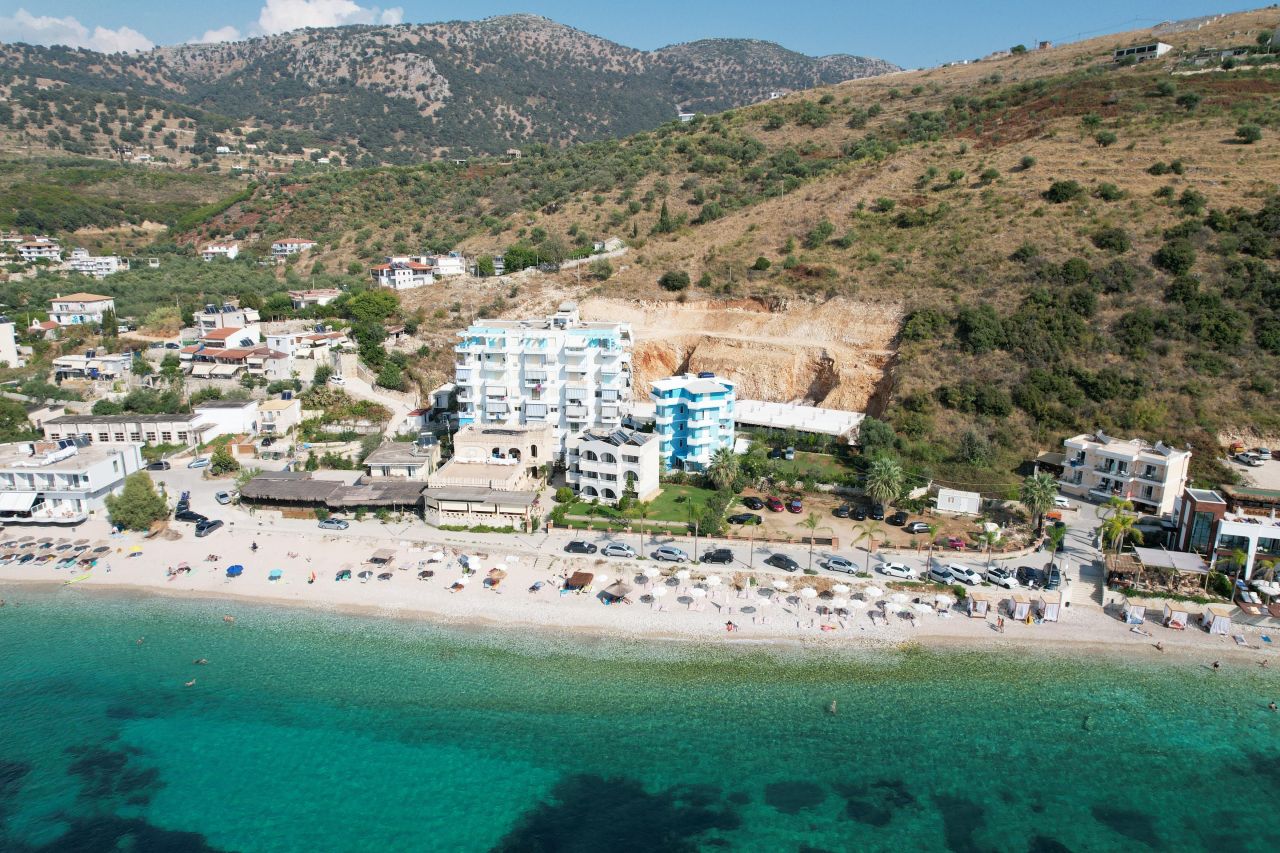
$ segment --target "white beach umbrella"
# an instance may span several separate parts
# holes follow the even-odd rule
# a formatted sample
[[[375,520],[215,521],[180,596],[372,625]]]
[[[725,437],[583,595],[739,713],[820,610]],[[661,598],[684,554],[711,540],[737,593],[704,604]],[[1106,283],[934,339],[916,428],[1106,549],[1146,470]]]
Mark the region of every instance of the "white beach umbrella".
[[[789,586],[788,582],[782,579],[776,579],[772,581],[772,586],[776,589],[782,591],[788,590]]]
[[[505,555],[504,560],[508,563],[514,563],[518,562],[518,555]]]
[[[470,582],[470,577],[465,575],[458,578],[455,582],[459,584],[465,585]]]
[[[816,589],[809,587],[804,587],[799,590],[799,593],[803,598],[811,600],[817,598],[818,594]]]
[[[953,598],[945,594],[936,595],[935,603],[939,606],[946,608],[950,607],[956,602]]]
[[[834,597],[830,603],[833,608],[840,609],[844,609],[848,607],[850,602],[847,598],[841,597]]]
[[[844,595],[849,593],[851,589],[847,584],[835,584],[832,588],[833,592],[839,595]]]
[[[865,588],[863,592],[866,595],[871,598],[875,598],[884,594],[883,590],[873,585]]]
[[[689,590],[688,593],[692,598],[702,598],[707,595],[707,591],[699,587],[694,587]]]
[[[906,603],[910,597],[904,593],[895,593],[890,596],[889,600],[894,603],[901,604]]]
[[[666,587],[662,586],[657,586],[652,589],[649,594],[655,598],[660,598],[666,596],[670,590]]]
[[[859,599],[852,599],[847,602],[847,606],[856,609],[861,609],[867,607],[867,602]]]
[[[593,585],[598,585],[601,589],[611,580],[610,575],[605,573],[595,574],[593,581]]]
[[[723,579],[718,575],[713,574],[707,576],[704,582],[706,586],[711,587],[719,586],[723,583]]]
[[[675,577],[679,580],[683,582],[689,580],[691,576],[691,572],[687,569],[680,569],[675,573]]]
[[[657,576],[660,574],[660,570],[656,567],[646,566],[641,566],[638,571],[638,573],[647,578],[652,578]]]
[[[503,563],[499,563],[494,566],[494,570],[505,571],[507,570],[507,566]]]
[[[756,605],[762,608],[770,605],[773,603],[772,600],[766,597],[761,597],[756,600]]]
[[[914,603],[913,607],[917,612],[926,613],[930,612],[934,609],[929,605],[922,602]]]

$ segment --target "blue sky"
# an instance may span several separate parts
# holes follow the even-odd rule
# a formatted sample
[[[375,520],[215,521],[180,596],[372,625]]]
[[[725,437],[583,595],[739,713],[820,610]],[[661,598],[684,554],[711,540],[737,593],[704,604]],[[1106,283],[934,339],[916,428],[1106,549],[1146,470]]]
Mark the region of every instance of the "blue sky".
[[[533,12],[635,48],[650,49],[673,43],[718,36],[761,38],[808,54],[847,53],[881,57],[910,68],[979,56],[999,48],[1046,39],[1061,42],[1146,26],[1164,20],[1239,10],[1247,6],[1200,1],[1130,2],[1123,0],[1077,0],[1067,3],[990,0],[979,4],[940,0],[902,0],[870,3],[853,0],[795,0],[783,3],[754,0],[647,0],[622,4],[599,0],[527,0],[512,2],[445,0],[224,0],[192,7],[161,0],[0,0],[0,40],[69,44],[103,50],[123,50],[195,40],[223,40],[313,25],[416,22],[479,18],[514,12]]]

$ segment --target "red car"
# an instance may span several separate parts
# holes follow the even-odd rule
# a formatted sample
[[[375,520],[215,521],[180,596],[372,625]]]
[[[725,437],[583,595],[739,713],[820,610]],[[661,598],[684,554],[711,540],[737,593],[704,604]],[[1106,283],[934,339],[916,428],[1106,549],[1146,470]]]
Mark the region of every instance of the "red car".
[[[771,496],[766,499],[765,504],[770,511],[777,512],[781,512],[784,510],[784,506],[781,500],[775,496]]]
[[[965,550],[967,546],[965,541],[962,538],[954,537],[948,537],[947,542],[947,547],[957,550]]]
[[[803,508],[802,502],[799,498],[788,500],[786,507],[788,512],[797,514],[802,512]]]

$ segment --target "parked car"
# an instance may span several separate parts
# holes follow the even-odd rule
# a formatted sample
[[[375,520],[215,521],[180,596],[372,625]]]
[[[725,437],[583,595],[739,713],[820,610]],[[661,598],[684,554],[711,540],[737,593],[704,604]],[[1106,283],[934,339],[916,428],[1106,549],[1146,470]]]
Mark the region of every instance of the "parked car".
[[[854,507],[851,517],[853,521],[863,521],[867,519],[867,511],[865,507],[859,505]]]
[[[331,517],[318,522],[318,528],[326,530],[345,530],[349,528],[349,522],[344,519]]]
[[[952,536],[947,538],[946,544],[948,548],[955,550],[964,550],[967,548],[967,544],[964,539],[958,537]]]
[[[833,555],[827,558],[823,565],[829,570],[852,574],[857,573],[858,569],[856,565],[852,561],[847,558]]]
[[[660,546],[650,555],[654,560],[671,562],[684,563],[690,559],[688,554],[680,548],[672,546]]]
[[[335,374],[336,375],[331,375],[328,381],[330,385],[341,386],[345,385],[345,379],[343,376]]]
[[[930,532],[930,526],[928,523],[921,521],[908,523],[904,528],[905,531],[910,534],[925,534]]]
[[[581,540],[573,540],[566,544],[564,551],[568,553],[587,554],[593,554],[597,552],[597,546],[591,543]]]
[[[208,467],[210,464],[210,457],[197,457],[187,464],[187,468],[192,469],[198,469]]]
[[[616,542],[606,545],[600,553],[604,556],[626,558],[634,558],[636,553],[632,547],[624,543]]]
[[[765,564],[789,572],[794,572],[800,570],[800,566],[794,559],[782,554],[773,554],[764,560]]]
[[[945,565],[945,569],[953,575],[957,581],[970,585],[978,585],[982,580],[982,576],[975,570],[971,568],[953,563]]]
[[[915,573],[911,568],[904,564],[892,562],[881,563],[876,570],[887,576],[905,579],[913,578]]]
[[[174,517],[176,521],[199,524],[206,521],[207,517],[201,514],[192,511],[188,508],[184,507],[176,511]]]
[[[770,459],[783,459],[783,450],[780,448],[771,448],[766,456]]]
[[[700,559],[700,563],[731,564],[734,562],[734,556],[732,550],[725,548],[718,548],[703,553]]]
[[[1251,467],[1261,467],[1264,463],[1256,454],[1249,452],[1241,453],[1236,456],[1236,461],[1244,465]]]
[[[1062,572],[1057,566],[1051,566],[1046,570],[1045,577],[1044,588],[1047,590],[1056,590],[1062,585]]]
[[[762,517],[754,513],[740,513],[726,518],[730,524],[741,525],[747,525],[762,524]]]
[[[1063,509],[1068,510],[1073,508],[1071,502],[1064,496],[1058,495],[1054,497],[1054,507],[1058,509]]]
[[[267,436],[262,438],[261,443],[261,447],[268,447],[273,446],[274,440],[271,436]]]
[[[232,493],[224,490],[216,492],[214,496],[216,502],[222,505],[227,505],[231,503],[233,499]]]
[[[774,496],[770,496],[766,501],[765,504],[770,511],[775,512],[781,512],[784,510],[784,506],[781,500]]]
[[[889,525],[898,526],[902,526],[906,524],[909,517],[908,513],[904,511],[897,511],[887,518],[887,522]]]
[[[1018,582],[1014,575],[1014,573],[1005,568],[993,567],[986,572],[986,580],[994,585],[1009,589],[1013,589],[1018,586]]]
[[[172,467],[170,462],[163,460],[157,460],[147,464],[147,470],[152,471],[166,471],[171,470]]]
[[[760,510],[764,508],[765,502],[761,498],[754,496],[743,497],[742,501],[743,505],[752,510]]]
[[[1018,583],[1024,586],[1031,587],[1040,584],[1040,571],[1034,567],[1028,566],[1020,566],[1016,569],[1015,576]]]
[[[834,508],[832,512],[834,517],[844,519],[848,519],[852,513],[852,507],[848,504],[842,504]]]
[[[165,349],[176,350],[181,349],[181,345],[176,342],[167,342],[163,345]]]
[[[1270,449],[1263,447],[1253,448],[1252,453],[1264,462],[1272,460],[1272,453]]]
[[[803,512],[803,505],[801,499],[797,498],[793,498],[786,503],[786,510],[790,513],[797,514]]]
[[[872,504],[869,515],[872,520],[881,521],[885,519],[885,507],[881,504]]]
[[[783,453],[784,460],[789,461],[794,461],[796,452],[794,447],[786,447]]]
[[[223,526],[223,521],[216,519],[207,519],[196,524],[195,531],[195,536],[199,538],[206,537]]]
[[[928,580],[932,582],[947,585],[951,585],[957,583],[957,579],[953,573],[945,566],[935,566],[930,569],[927,576]]]

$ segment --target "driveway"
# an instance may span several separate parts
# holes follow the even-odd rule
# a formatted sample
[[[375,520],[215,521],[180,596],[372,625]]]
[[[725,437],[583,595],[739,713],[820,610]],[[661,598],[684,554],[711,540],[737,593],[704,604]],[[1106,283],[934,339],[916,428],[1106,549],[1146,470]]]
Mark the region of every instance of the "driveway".
[[[340,388],[353,397],[377,403],[386,407],[393,414],[387,428],[387,434],[392,435],[398,434],[401,426],[412,410],[410,406],[400,401],[381,394],[362,379],[353,374],[349,375],[343,374],[344,383]]]

